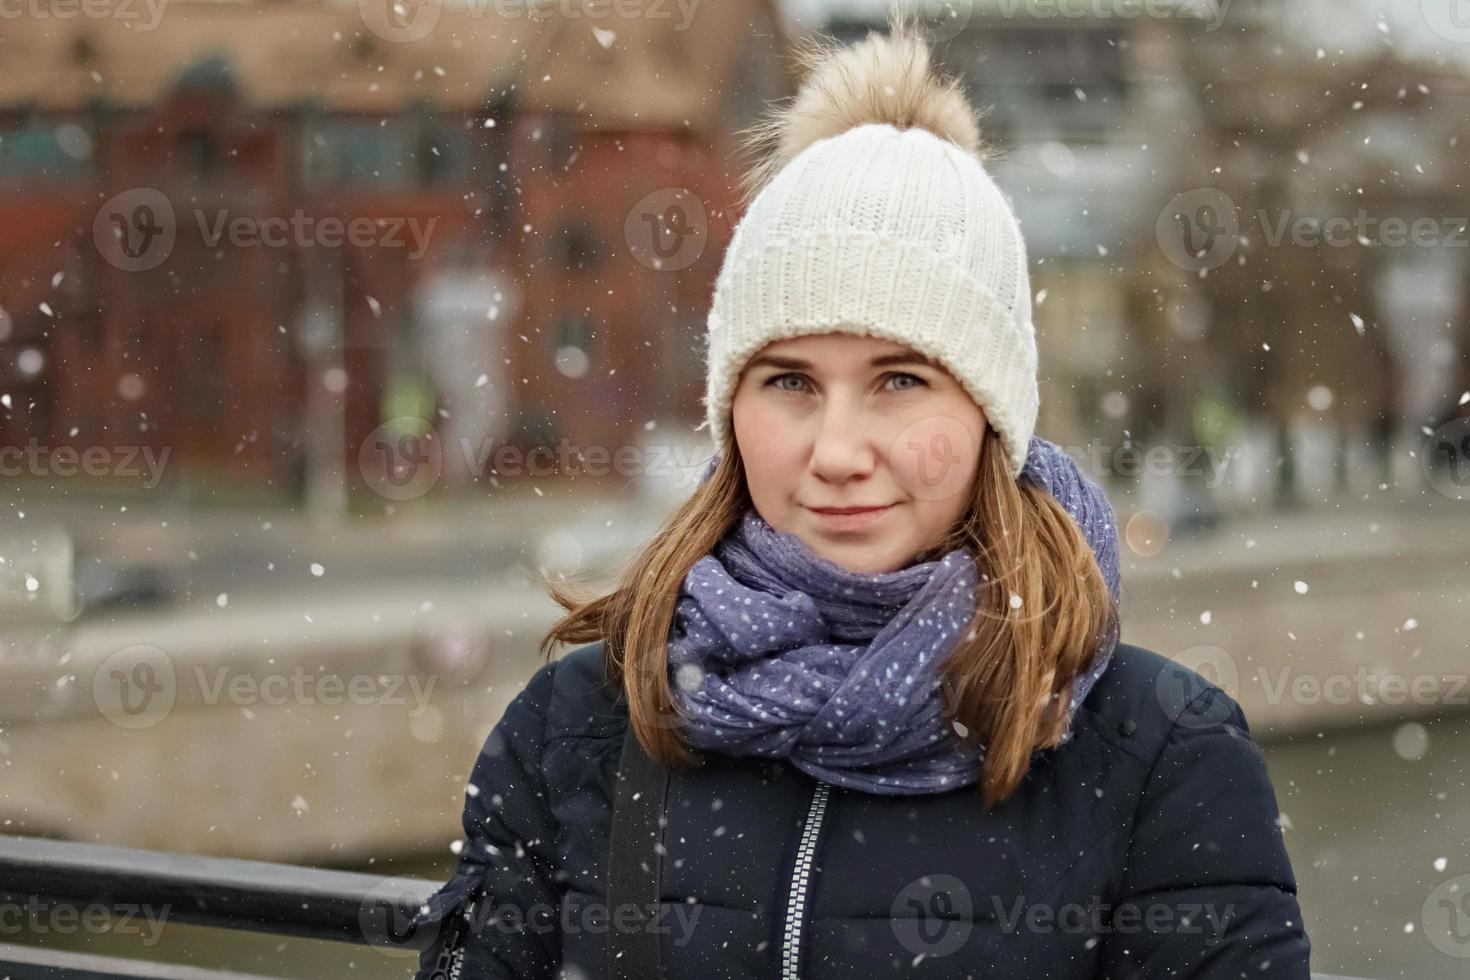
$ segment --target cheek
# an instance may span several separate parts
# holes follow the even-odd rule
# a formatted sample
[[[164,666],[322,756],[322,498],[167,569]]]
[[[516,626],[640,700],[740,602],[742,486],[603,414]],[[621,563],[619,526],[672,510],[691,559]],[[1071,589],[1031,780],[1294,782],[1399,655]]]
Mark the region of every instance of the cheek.
[[[895,477],[914,502],[917,510],[929,515],[959,514],[966,505],[977,469],[983,424],[958,412],[936,413],[921,416],[894,437],[889,458]]]
[[[800,450],[793,440],[781,438],[792,431],[779,411],[756,398],[737,398],[732,407],[732,428],[738,445],[752,497],[758,500],[781,487],[800,471],[794,462]]]

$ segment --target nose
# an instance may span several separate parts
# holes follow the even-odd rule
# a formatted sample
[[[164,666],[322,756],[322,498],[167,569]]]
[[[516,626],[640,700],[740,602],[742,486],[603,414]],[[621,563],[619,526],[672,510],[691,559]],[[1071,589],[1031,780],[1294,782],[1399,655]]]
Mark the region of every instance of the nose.
[[[827,482],[841,483],[871,475],[876,465],[877,454],[873,439],[876,428],[864,419],[863,414],[843,398],[835,397],[824,406],[811,455],[810,469],[815,476]]]

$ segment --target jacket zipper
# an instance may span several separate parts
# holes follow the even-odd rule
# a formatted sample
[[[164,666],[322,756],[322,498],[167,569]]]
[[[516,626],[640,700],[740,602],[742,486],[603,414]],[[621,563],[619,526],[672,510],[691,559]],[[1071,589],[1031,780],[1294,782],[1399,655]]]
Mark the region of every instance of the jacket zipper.
[[[822,823],[830,793],[830,784],[818,781],[815,787],[797,849],[789,891],[786,920],[784,925],[782,949],[782,980],[799,980],[800,950],[810,888],[811,872]]]
[[[472,921],[477,900],[472,900],[462,914],[454,917],[452,931],[437,957],[435,967],[430,976],[430,980],[459,980],[467,943],[463,940],[467,923]]]

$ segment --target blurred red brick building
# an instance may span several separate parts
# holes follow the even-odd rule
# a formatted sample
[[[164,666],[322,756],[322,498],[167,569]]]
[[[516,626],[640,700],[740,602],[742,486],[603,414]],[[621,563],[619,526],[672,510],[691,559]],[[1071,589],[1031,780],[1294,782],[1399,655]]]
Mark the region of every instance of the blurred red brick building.
[[[420,289],[444,266],[493,269],[523,297],[484,355],[486,383],[504,386],[512,439],[529,444],[625,445],[650,417],[699,414],[701,316],[733,219],[735,130],[751,122],[763,101],[786,94],[781,26],[768,0],[705,5],[689,25],[664,17],[498,16],[488,7],[440,8],[424,37],[393,20],[371,24],[356,4],[174,0],[152,26],[105,19],[35,17],[6,21],[0,43],[0,355],[0,444],[168,446],[181,466],[257,481],[284,482],[317,420],[337,414],[330,434],[344,473],[355,474],[358,449],[383,419],[390,374],[420,371],[429,354],[414,303]],[[353,226],[372,233],[337,245],[322,229]],[[266,219],[293,232],[263,246]],[[242,239],[229,231],[239,218],[255,233]]]

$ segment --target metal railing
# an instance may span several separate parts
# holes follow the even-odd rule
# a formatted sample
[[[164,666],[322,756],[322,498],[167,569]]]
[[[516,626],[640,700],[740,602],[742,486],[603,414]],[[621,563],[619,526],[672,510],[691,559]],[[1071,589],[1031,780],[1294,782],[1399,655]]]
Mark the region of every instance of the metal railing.
[[[442,883],[403,875],[393,878],[248,860],[194,856],[100,845],[0,835],[0,903],[36,902],[80,908],[101,906],[168,909],[168,919],[197,925],[368,945],[420,948],[433,940],[433,931],[414,933],[404,927]],[[259,976],[181,965],[69,952],[34,946],[0,943],[0,978],[58,980],[270,980]],[[1360,980],[1315,973],[1312,980]]]
[[[195,856],[91,844],[0,835],[0,903],[42,903],[49,907],[166,910],[168,920],[204,926],[368,945],[420,948],[433,939],[433,933],[412,933],[404,927],[442,883],[426,879],[380,876],[238,859]],[[192,967],[55,950],[40,946],[0,943],[0,977],[69,980],[152,977],[161,980],[224,980],[244,975]]]

